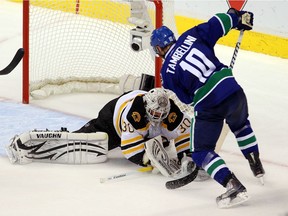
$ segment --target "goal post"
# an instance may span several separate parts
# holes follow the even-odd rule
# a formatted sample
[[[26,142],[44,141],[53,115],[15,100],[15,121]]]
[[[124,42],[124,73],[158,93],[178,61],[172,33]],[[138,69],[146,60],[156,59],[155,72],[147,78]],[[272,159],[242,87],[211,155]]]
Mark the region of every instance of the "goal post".
[[[23,5],[23,47],[25,51],[23,62],[23,103],[29,103],[30,98],[43,98],[51,95],[79,91],[116,93],[120,91],[118,85],[126,86],[132,76],[132,81],[143,74],[155,75],[157,87],[161,86],[160,75],[160,70],[163,60],[154,56],[151,48],[136,52],[131,49],[131,30],[138,27],[128,20],[132,17],[145,18],[149,24],[151,33],[152,29],[165,25],[177,32],[174,17],[174,4],[172,0],[167,1],[157,0],[99,0],[95,1],[87,0],[24,0]],[[130,6],[135,2],[134,9]]]

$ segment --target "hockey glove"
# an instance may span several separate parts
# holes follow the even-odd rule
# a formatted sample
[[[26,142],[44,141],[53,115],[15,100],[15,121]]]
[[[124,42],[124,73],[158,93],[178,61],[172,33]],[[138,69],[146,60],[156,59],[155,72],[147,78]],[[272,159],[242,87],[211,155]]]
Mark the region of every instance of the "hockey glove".
[[[143,164],[145,164],[145,161],[150,161],[150,163],[154,168],[152,172],[154,173],[158,170],[159,170],[161,174],[167,177],[172,177],[180,172],[180,164],[178,163],[178,159],[173,158],[167,150],[163,147],[162,140],[162,136],[158,136],[156,137],[146,141],[144,145],[145,147],[145,153],[143,159]]]
[[[231,8],[226,12],[232,14],[236,14],[238,17],[238,23],[235,29],[240,30],[251,30],[253,26],[254,14],[252,12],[244,11],[239,11],[233,8]]]
[[[187,157],[185,153],[184,153],[182,158],[181,161],[181,172],[179,174],[180,177],[182,177],[186,176],[191,173],[193,172],[196,167],[196,164],[193,162],[191,156]]]

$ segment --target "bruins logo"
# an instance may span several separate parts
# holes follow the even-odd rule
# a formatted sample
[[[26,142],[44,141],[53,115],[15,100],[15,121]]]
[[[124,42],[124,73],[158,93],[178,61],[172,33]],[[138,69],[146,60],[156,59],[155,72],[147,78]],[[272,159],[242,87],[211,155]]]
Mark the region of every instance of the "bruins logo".
[[[174,123],[176,121],[177,115],[175,112],[171,112],[168,116],[168,122],[170,123]]]
[[[141,118],[141,115],[137,112],[132,112],[132,118],[133,118],[135,122],[140,122]]]

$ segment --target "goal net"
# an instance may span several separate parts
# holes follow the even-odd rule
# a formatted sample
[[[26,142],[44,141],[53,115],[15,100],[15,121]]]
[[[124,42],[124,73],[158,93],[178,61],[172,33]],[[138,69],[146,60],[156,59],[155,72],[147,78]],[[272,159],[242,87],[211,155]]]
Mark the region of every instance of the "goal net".
[[[114,0],[99,0],[95,1],[87,0],[24,0],[23,4],[24,36],[24,48],[27,52],[24,61],[23,72],[23,103],[29,103],[29,98],[44,98],[50,95],[74,92],[103,92],[120,94],[124,91],[133,89],[140,81],[141,74],[155,75],[155,57],[150,47],[138,52],[131,49],[131,30],[137,27],[134,23],[128,22],[129,18],[139,18],[146,21],[148,33],[146,39],[150,37],[148,32],[153,30],[157,22],[170,27],[176,34],[176,27],[174,19],[174,1],[168,1]],[[143,45],[148,41],[143,39]],[[156,6],[161,3],[160,7]]]
[[[131,31],[139,25],[147,25],[147,39],[154,28],[165,25],[172,29],[177,36],[177,32],[174,17],[174,0],[72,0],[24,0],[23,5],[23,47],[25,51],[23,62],[23,103],[29,103],[30,98],[44,98],[54,94],[59,94],[75,92],[98,92],[120,94],[125,91],[137,88],[142,74],[155,75],[159,74],[159,67],[155,61],[155,57],[148,43],[148,48],[137,52],[133,51],[131,47]],[[172,91],[170,96],[182,110],[188,112],[192,117],[193,113],[192,107],[182,104]],[[135,21],[131,23],[131,18],[137,18],[146,22]],[[147,45],[147,41],[143,40],[143,46]]]

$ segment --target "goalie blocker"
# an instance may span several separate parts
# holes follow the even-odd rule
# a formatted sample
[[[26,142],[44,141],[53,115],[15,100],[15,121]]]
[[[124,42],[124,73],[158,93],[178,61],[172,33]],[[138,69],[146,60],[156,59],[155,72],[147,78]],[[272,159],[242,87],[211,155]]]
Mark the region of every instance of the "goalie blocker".
[[[69,164],[88,164],[101,163],[107,160],[108,144],[108,136],[105,132],[87,133],[71,133],[66,130],[61,129],[60,131],[40,130],[35,130],[23,133],[23,134],[15,136],[12,141],[6,148],[7,154],[12,164],[26,164],[34,161],[43,162],[49,162]]]

